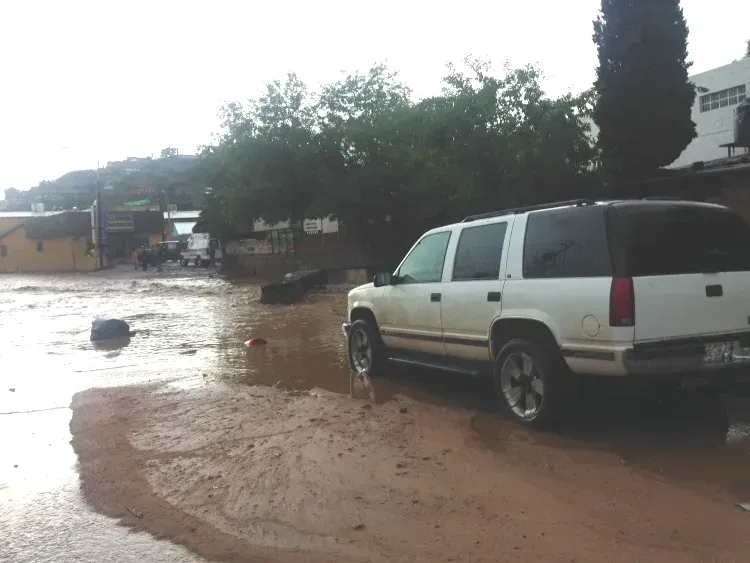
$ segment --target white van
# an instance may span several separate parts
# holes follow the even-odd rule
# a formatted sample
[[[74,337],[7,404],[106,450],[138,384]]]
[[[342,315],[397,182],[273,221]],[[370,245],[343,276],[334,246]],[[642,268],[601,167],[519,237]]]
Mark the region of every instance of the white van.
[[[220,241],[216,238],[212,238],[209,233],[193,233],[188,239],[186,248],[181,251],[180,263],[183,267],[188,265],[189,263],[193,263],[198,266],[207,266],[210,262],[210,247],[215,248],[215,261],[220,263],[223,259],[223,254]]]

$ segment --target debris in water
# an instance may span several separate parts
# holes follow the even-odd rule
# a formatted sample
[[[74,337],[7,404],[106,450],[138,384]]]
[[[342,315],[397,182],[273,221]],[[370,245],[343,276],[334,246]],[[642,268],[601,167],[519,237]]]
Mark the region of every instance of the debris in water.
[[[140,519],[141,518],[143,517],[143,513],[135,510],[129,507],[126,507],[127,511],[134,515],[135,517]]]
[[[736,505],[745,511],[750,511],[750,503],[736,503]]]
[[[129,337],[130,327],[128,323],[120,319],[97,319],[92,322],[92,326],[90,336],[90,341],[97,341]]]
[[[195,349],[189,349],[191,350],[186,350],[179,353],[182,355],[193,355],[197,353],[197,350]]]
[[[254,337],[256,338],[252,338],[244,343],[247,347],[251,346],[266,345],[267,341],[265,339],[258,337]]]
[[[365,529],[365,525],[363,523],[359,523],[355,525],[353,525],[353,529],[356,531],[360,531]]]
[[[408,411],[409,410],[405,407],[402,407],[399,412],[403,414],[407,413]]]

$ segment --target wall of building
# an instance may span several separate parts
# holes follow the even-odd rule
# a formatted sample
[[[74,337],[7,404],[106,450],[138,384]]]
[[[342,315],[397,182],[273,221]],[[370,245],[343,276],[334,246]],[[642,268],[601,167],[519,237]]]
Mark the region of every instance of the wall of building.
[[[745,88],[745,96],[750,95],[750,58],[745,58],[724,66],[691,77],[692,82],[700,89],[707,89],[708,92],[697,91],[696,100],[692,112],[692,118],[696,126],[697,137],[670,167],[688,166],[697,161],[708,161],[727,157],[727,148],[721,148],[720,145],[734,142],[734,124],[736,103],[701,112],[701,100],[704,96],[741,86]],[[747,154],[747,149],[737,149],[736,154]]]
[[[734,121],[736,104],[701,112],[701,97],[740,86],[745,86],[746,96],[750,96],[750,58],[745,58],[727,65],[690,77],[691,81],[698,87],[707,89],[707,92],[697,92],[692,112],[692,119],[696,126],[697,137],[668,168],[674,168],[691,165],[695,162],[701,161],[705,162],[728,157],[727,149],[719,146],[734,141]],[[591,127],[590,136],[594,143],[598,137],[599,129],[590,117],[583,120]],[[736,149],[735,155],[747,154],[747,149]]]
[[[281,278],[287,273],[301,270],[324,269],[329,271],[329,283],[351,283],[368,278],[371,270],[375,267],[376,261],[371,252],[363,244],[338,233],[320,234],[311,235],[299,234],[294,238],[294,251],[282,253],[251,253],[229,254],[225,257],[225,266],[239,274],[257,277],[265,281],[273,281]],[[358,270],[355,274],[349,270]],[[340,275],[333,274],[340,271]]]
[[[24,228],[20,227],[0,238],[0,246],[4,246],[6,250],[6,256],[0,255],[0,272],[77,272],[94,271],[96,263],[94,259],[86,255],[87,245],[84,237],[73,237],[38,239],[26,238]],[[42,245],[41,253],[36,246],[40,241]]]
[[[27,220],[26,218],[18,217],[0,217],[0,233],[5,232],[19,225]]]

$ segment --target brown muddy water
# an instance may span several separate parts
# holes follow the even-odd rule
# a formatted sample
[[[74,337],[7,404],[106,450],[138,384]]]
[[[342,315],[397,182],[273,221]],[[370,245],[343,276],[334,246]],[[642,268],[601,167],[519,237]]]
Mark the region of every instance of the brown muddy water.
[[[93,387],[109,387],[154,382],[185,388],[225,383],[273,386],[293,393],[319,387],[346,395],[350,390],[345,344],[339,328],[346,309],[344,294],[336,297],[315,295],[295,306],[262,306],[257,303],[259,291],[256,285],[227,281],[202,270],[168,270],[162,274],[119,271],[96,276],[0,276],[0,531],[0,552],[11,561],[199,561],[185,549],[115,525],[113,521],[89,510],[80,494],[75,455],[69,443],[70,401],[75,392]],[[389,378],[371,382],[374,400],[382,403],[401,393],[415,400],[473,410],[472,427],[487,448],[503,452],[513,442],[561,449],[572,458],[598,449],[614,452],[634,468],[677,482],[703,481],[730,492],[740,501],[750,502],[750,409],[745,398],[728,398],[655,402],[604,397],[591,402],[581,416],[554,435],[526,431],[496,415],[490,383],[431,372],[394,370]],[[93,318],[123,317],[138,334],[122,347],[96,348],[88,340]],[[255,335],[267,339],[268,345],[249,349],[243,343]]]

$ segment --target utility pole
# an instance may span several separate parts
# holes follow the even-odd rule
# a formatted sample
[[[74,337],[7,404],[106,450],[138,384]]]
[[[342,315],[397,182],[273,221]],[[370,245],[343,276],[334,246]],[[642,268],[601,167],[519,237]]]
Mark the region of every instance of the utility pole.
[[[162,189],[161,193],[164,194],[166,203],[168,219],[167,228],[171,229],[170,230],[170,238],[172,233],[171,228],[171,210],[170,206],[169,197],[166,191]],[[165,228],[162,231],[162,241],[166,241],[165,234]]]
[[[96,215],[97,232],[96,245],[97,258],[99,263],[99,268],[104,269],[104,258],[103,260],[104,253],[103,230],[102,226],[103,212],[101,200],[100,177],[100,165],[98,160],[97,162],[96,179],[96,206],[97,210]]]

